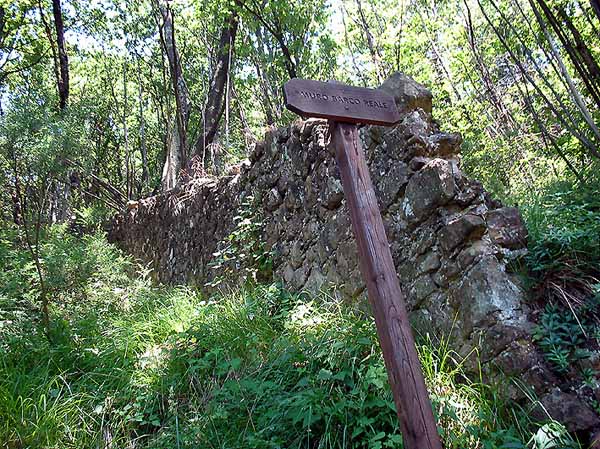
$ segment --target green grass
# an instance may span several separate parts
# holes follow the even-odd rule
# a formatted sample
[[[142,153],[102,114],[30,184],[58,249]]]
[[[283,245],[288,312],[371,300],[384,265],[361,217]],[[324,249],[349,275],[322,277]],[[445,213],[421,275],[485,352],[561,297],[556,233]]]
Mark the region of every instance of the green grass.
[[[600,275],[600,181],[596,180],[585,186],[578,186],[565,182],[556,184],[544,192],[531,195],[521,208],[529,233],[529,253],[527,257],[528,268],[538,280],[564,271],[586,278]]]
[[[373,323],[324,294],[316,298],[290,294],[276,285],[256,286],[205,299],[190,289],[153,287],[143,272],[135,275],[136,266],[98,236],[72,240],[70,244],[84,247],[70,250],[49,238],[47,251],[62,247],[66,282],[54,294],[52,344],[39,330],[34,306],[26,289],[4,288],[0,332],[0,448],[127,448],[402,448],[395,412]],[[466,380],[461,360],[451,349],[451,342],[423,340],[418,348],[446,448],[543,448],[535,440],[548,429],[530,421],[525,411],[501,399],[493,388]],[[16,264],[5,268],[5,275],[22,275]],[[561,447],[577,447],[568,442]]]

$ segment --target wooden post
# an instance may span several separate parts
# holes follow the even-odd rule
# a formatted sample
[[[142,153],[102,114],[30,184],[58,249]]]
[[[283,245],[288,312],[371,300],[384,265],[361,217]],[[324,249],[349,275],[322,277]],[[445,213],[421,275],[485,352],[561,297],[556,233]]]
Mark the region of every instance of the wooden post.
[[[346,200],[350,211],[351,219],[359,253],[360,268],[366,284],[375,319],[378,334],[399,419],[405,448],[410,449],[443,449],[441,444],[418,357],[403,297],[367,165],[356,125],[330,121],[331,143],[334,147]]]
[[[313,80],[291,79],[283,87],[286,108],[305,117],[317,117],[330,119],[331,143],[334,147],[359,253],[360,268],[366,284],[376,323],[377,330],[400,423],[405,449],[442,449],[409,322],[404,300],[400,287],[371,180],[359,137],[357,123],[391,126],[398,122],[401,118],[393,97],[382,91],[334,83],[326,83]]]

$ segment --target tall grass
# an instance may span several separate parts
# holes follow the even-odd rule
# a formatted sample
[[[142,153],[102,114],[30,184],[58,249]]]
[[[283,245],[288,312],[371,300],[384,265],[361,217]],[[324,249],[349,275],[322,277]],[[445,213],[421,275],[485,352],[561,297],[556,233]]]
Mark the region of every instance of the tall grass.
[[[314,297],[290,294],[276,285],[258,286],[205,299],[187,288],[155,288],[142,273],[129,277],[136,267],[98,236],[72,242],[85,246],[85,251],[68,252],[66,257],[87,257],[86,280],[78,280],[55,297],[52,312],[55,337],[50,344],[36,326],[0,326],[4,343],[0,346],[0,447],[13,448],[333,448],[402,448],[394,407],[373,323],[325,295]],[[514,448],[539,447],[532,438],[540,428],[516,407],[501,401],[488,386],[466,380],[461,360],[450,348],[452,343],[424,341],[418,348],[446,448]],[[22,305],[23,299],[14,298],[13,315]],[[1,323],[10,322],[10,314],[3,314]],[[35,304],[30,304],[29,313],[35,314]],[[73,293],[79,301],[68,300]]]
[[[600,178],[591,178],[588,184],[583,185],[565,181],[556,182],[543,191],[530,193],[524,200],[521,208],[529,233],[530,248],[529,265],[532,270],[539,273],[556,270],[567,265],[575,269],[597,269],[600,262]]]

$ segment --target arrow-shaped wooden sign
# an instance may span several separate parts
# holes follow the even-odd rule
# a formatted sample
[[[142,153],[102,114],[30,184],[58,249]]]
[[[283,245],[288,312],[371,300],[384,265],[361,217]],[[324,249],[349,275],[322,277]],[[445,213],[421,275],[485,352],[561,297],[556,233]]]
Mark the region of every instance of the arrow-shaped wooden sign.
[[[393,125],[401,119],[393,97],[384,91],[328,82],[300,79],[295,78],[284,84],[284,94],[285,104],[288,109],[302,116],[322,118],[349,123],[358,123],[380,125]]]
[[[405,449],[442,449],[441,443],[428,395],[409,322],[404,299],[400,286],[358,132],[357,123],[391,125],[399,121],[400,116],[393,98],[384,92],[334,83],[325,83],[311,80],[293,79],[284,85],[285,106],[299,115],[330,119],[331,144],[335,150],[337,162],[358,248],[361,271],[366,284],[375,319],[379,341],[381,346],[398,415]]]

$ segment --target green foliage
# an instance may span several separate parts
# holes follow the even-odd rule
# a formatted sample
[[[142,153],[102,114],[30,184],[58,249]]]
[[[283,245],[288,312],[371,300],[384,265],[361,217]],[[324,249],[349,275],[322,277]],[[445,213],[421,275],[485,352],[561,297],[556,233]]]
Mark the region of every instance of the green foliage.
[[[586,326],[569,310],[560,310],[557,306],[551,305],[547,305],[545,310],[541,315],[540,321],[534,331],[533,335],[535,339],[547,358],[554,366],[556,371],[562,374],[568,373],[574,364],[581,360],[589,357],[589,351],[584,349],[584,344],[587,340],[586,335]]]
[[[52,276],[56,279],[54,294],[62,300],[53,303],[54,337],[52,345],[36,327],[12,326],[19,312],[26,317],[35,312],[24,306],[19,288],[3,288],[0,329],[0,440],[9,447],[81,448],[109,444],[123,448],[135,441],[138,447],[217,447],[262,448],[273,447],[372,448],[401,447],[396,415],[373,323],[326,296],[315,298],[290,294],[277,285],[257,286],[207,300],[187,289],[152,287],[144,271],[132,279],[129,275],[135,266],[98,235],[75,239],[59,227],[49,231],[42,246],[48,259],[61,264]],[[538,429],[520,410],[500,401],[490,388],[465,381],[461,359],[449,349],[448,341],[436,345],[426,341],[418,347],[446,448],[522,447]],[[16,267],[22,264],[8,234],[4,236],[0,250],[11,257],[2,258],[4,278],[25,276]]]
[[[183,382],[195,389],[211,389],[211,399],[206,408],[209,416],[188,429],[188,435],[182,435],[183,448],[198,438],[201,445],[208,447],[310,447],[313,443],[325,447],[389,447],[399,440],[393,403],[386,385],[386,375],[380,355],[374,349],[374,333],[372,327],[362,320],[350,320],[341,309],[332,304],[327,308],[289,296],[287,301],[272,301],[284,293],[274,285],[250,293],[234,295],[214,304],[209,323],[202,321],[178,337],[178,347],[173,359],[186,361],[185,365],[176,367],[174,378],[189,377],[191,381]]]
[[[564,184],[545,194],[535,197],[523,208],[530,239],[528,265],[535,274],[550,273],[558,271],[566,267],[581,274],[592,274],[600,272],[600,189],[595,185],[577,187]]]
[[[582,362],[589,358],[591,350],[598,348],[599,338],[598,312],[600,301],[599,289],[600,263],[600,207],[597,183],[575,189],[563,184],[550,193],[534,199],[523,211],[529,231],[529,252],[526,259],[533,299],[540,304],[546,304],[545,309],[539,313],[538,324],[534,332],[534,337],[546,358],[557,373],[571,377],[577,374],[577,367],[584,384],[592,386],[596,380],[585,369],[581,370]]]
[[[534,449],[576,449],[580,445],[566,432],[565,427],[555,422],[551,422],[540,427],[538,431],[532,436],[528,443],[528,445]],[[510,448],[514,446],[506,446]]]
[[[26,325],[37,313],[35,305],[22,298],[10,296],[20,292],[3,290],[0,325],[0,440],[8,447],[28,447],[71,448],[94,447],[107,437],[102,429],[109,429],[114,444],[121,446],[130,440],[130,432],[138,431],[149,398],[142,369],[146,352],[155,341],[164,341],[167,335],[181,330],[185,322],[182,317],[191,317],[196,297],[185,290],[174,289],[167,292],[149,287],[148,279],[142,276],[133,282],[127,274],[133,265],[99,235],[76,239],[65,234],[62,227],[52,229],[43,245],[46,260],[57,263],[52,272],[54,294],[61,299],[52,303],[53,327],[54,338],[50,344],[39,328]],[[5,271],[6,276],[21,276],[20,270]]]
[[[187,139],[190,144],[199,136],[213,75],[214,60],[223,21],[233,10],[239,17],[239,30],[234,44],[225,112],[215,142],[220,162],[235,163],[245,158],[256,139],[261,139],[266,126],[285,125],[296,117],[283,108],[279,86],[290,77],[289,64],[294,65],[298,76],[323,80],[332,79],[374,87],[398,69],[428,86],[434,94],[434,113],[445,130],[463,133],[463,168],[503,200],[528,204],[532,192],[546,191],[554,182],[588,177],[597,171],[598,159],[588,154],[580,136],[597,147],[599,138],[593,124],[598,118],[597,104],[560,39],[551,31],[549,41],[528,2],[493,1],[437,2],[393,0],[366,0],[244,1],[190,0],[171,2],[178,51],[191,104]],[[75,161],[81,174],[93,173],[133,198],[146,196],[159,187],[166,150],[172,138],[176,103],[166,57],[158,34],[157,7],[165,0],[132,2],[70,0],[63,5],[71,81],[69,107],[58,113],[51,45],[41,14],[52,26],[50,2],[2,1],[0,41],[7,48],[0,60],[0,90],[3,98],[0,119],[0,179],[13,184],[12,155],[18,154],[21,176],[27,174],[39,197],[48,183],[63,184],[74,167],[65,165],[65,158]],[[552,12],[563,8],[593,58],[600,57],[593,10],[581,1],[547,0]],[[110,195],[100,194],[84,175],[82,189],[70,200],[75,209],[82,209]],[[8,190],[1,198],[2,209],[10,208]]]
[[[88,233],[94,233],[106,227],[106,226],[114,216],[114,210],[111,209],[104,204],[100,203],[91,203],[91,204],[83,206],[74,210],[74,227],[77,227],[81,231]]]
[[[264,226],[260,207],[251,195],[243,199],[238,215],[234,217],[235,228],[227,237],[224,242],[220,242],[218,251],[213,254],[214,258],[209,266],[213,270],[214,278],[206,285],[213,288],[226,285],[228,281],[240,282],[243,284],[269,281],[272,277],[272,255],[265,247],[263,238]]]

